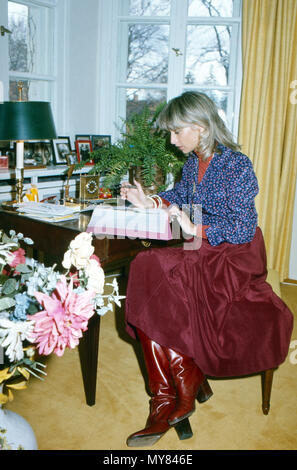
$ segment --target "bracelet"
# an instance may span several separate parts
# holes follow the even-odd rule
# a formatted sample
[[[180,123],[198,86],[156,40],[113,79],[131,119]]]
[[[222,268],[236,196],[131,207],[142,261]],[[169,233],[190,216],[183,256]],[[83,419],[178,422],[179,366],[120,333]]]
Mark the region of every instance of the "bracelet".
[[[163,202],[161,198],[158,194],[155,194],[150,197],[152,198],[156,201],[157,205],[157,208],[161,208],[163,204]]]
[[[146,196],[146,198],[152,201],[154,207],[152,208],[156,209],[158,208],[157,203],[153,197],[151,196]]]

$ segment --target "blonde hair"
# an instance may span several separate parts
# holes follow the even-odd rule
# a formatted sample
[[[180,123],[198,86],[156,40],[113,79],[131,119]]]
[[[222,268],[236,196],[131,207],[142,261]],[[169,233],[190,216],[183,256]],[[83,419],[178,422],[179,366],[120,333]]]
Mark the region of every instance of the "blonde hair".
[[[201,133],[200,137],[200,141],[196,150],[205,159],[211,156],[218,144],[222,144],[234,150],[239,150],[240,146],[234,142],[232,135],[219,115],[215,103],[204,93],[192,91],[188,91],[179,96],[171,99],[159,115],[157,123],[160,129],[170,131],[174,131],[181,128],[193,125],[198,125],[204,129]]]

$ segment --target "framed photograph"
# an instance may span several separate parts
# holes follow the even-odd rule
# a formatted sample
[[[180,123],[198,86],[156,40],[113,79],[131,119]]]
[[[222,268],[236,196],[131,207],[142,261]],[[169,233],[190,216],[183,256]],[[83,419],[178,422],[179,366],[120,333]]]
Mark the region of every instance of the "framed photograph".
[[[16,145],[10,145],[10,143],[8,142],[1,142],[0,140],[0,152],[1,156],[7,156],[8,158],[8,167],[11,168],[15,169],[16,165]]]
[[[72,152],[66,155],[67,165],[74,165],[78,163],[78,160],[76,152]]]
[[[75,141],[78,140],[91,140],[91,135],[77,134],[75,136]]]
[[[92,135],[91,138],[93,151],[98,150],[99,150],[104,147],[109,146],[110,146],[111,142],[111,136],[109,135]]]
[[[44,168],[47,166],[54,164],[53,151],[52,146],[50,141],[24,141],[24,168]]]
[[[88,161],[90,157],[90,153],[92,152],[92,145],[91,140],[76,140],[75,144],[76,146],[77,155],[78,163],[82,163],[87,162],[84,164],[89,165],[94,165],[94,160]]]
[[[57,165],[65,165],[67,164],[67,160],[66,155],[71,153],[71,147],[70,138],[66,136],[67,137],[59,137],[56,139],[52,140],[53,145],[53,149],[55,161],[56,166]]]

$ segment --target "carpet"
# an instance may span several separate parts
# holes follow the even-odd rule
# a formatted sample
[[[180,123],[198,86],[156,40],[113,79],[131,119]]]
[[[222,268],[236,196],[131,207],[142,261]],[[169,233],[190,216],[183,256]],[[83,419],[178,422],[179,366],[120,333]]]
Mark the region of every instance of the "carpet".
[[[8,404],[8,408],[22,415],[31,425],[35,433],[40,450],[119,450],[133,452],[125,445],[128,435],[144,427],[149,408],[149,398],[144,377],[145,373],[139,345],[130,338],[123,329],[123,318],[119,314],[108,312],[101,320],[99,356],[96,403],[92,408],[86,405],[77,350],[67,350],[63,357],[59,358],[53,355],[45,360],[47,376],[44,382],[34,378],[30,379],[28,390],[16,392],[14,401]],[[153,448],[153,450],[291,450],[297,449],[297,437],[296,433],[297,415],[296,389],[297,381],[297,341],[295,351],[291,349],[285,362],[274,372],[270,411],[268,416],[263,415],[261,407],[261,382],[260,375],[228,379],[213,379],[209,381],[215,395],[204,404],[197,404],[195,413],[190,417],[194,437],[180,442],[174,429],[170,429]],[[295,323],[292,340],[297,340],[297,286],[282,285],[281,291],[283,299],[294,313]]]

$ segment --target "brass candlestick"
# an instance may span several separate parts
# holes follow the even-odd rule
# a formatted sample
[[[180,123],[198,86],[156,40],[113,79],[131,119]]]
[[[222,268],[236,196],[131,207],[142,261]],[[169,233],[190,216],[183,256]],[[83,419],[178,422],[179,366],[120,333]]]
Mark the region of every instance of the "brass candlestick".
[[[67,177],[67,181],[65,185],[64,196],[64,201],[67,202],[72,202],[72,197],[71,199],[69,194],[70,188],[70,179],[74,170],[75,165],[73,164],[69,164],[68,167]]]
[[[20,171],[20,175],[17,179],[16,188],[16,198],[18,203],[22,203],[23,201],[23,185],[24,173],[24,169],[18,169],[19,173]]]
[[[23,191],[24,169],[24,142],[20,140],[18,140],[16,144],[16,174],[17,178],[16,191],[16,198],[18,203],[22,203],[23,201]],[[22,103],[23,86],[24,86],[22,81],[18,81],[18,101]]]

